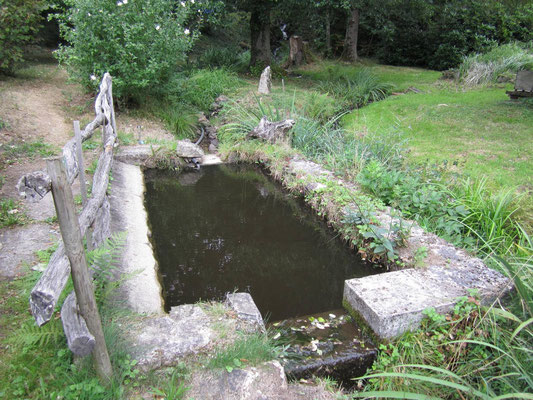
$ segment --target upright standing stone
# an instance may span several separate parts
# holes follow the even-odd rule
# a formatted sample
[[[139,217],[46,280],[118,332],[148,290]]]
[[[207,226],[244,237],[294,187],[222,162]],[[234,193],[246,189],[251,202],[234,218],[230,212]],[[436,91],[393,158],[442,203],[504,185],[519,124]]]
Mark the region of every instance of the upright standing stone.
[[[261,94],[270,94],[271,90],[272,78],[270,66],[267,66],[264,70],[261,75],[259,84],[258,91]]]

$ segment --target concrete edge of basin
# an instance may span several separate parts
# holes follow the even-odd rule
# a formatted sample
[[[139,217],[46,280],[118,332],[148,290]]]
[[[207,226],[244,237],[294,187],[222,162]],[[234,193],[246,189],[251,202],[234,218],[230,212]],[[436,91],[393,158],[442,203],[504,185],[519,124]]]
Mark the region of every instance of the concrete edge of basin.
[[[147,215],[144,205],[144,186],[143,175],[140,167],[132,164],[128,164],[115,160],[112,171],[113,175],[112,188],[110,197],[112,221],[112,232],[127,231],[126,241],[122,256],[120,272],[126,278],[120,287],[121,295],[125,299],[127,307],[133,311],[143,314],[160,314],[164,312],[163,307],[162,288],[158,278],[158,268],[149,239],[149,231]]]

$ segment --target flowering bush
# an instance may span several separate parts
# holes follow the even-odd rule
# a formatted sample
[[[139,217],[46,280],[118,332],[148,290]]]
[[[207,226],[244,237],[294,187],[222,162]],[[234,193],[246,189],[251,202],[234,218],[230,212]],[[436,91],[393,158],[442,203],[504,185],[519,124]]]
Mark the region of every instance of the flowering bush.
[[[65,0],[67,7],[65,12],[56,16],[59,21],[62,35],[68,44],[59,48],[57,55],[59,59],[67,68],[71,76],[90,88],[95,88],[102,75],[107,71],[112,75],[114,83],[114,94],[126,101],[147,88],[163,84],[174,70],[177,64],[183,61],[196,36],[185,26],[185,22],[193,12],[194,0],[178,2],[169,0],[115,0]]]

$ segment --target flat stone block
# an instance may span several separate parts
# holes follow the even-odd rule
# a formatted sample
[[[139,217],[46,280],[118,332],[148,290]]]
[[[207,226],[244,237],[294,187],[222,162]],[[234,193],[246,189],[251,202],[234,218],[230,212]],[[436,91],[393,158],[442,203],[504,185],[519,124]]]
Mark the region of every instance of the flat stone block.
[[[423,269],[408,269],[360,278],[345,281],[344,296],[344,301],[363,318],[378,337],[388,339],[398,336],[407,331],[416,329],[424,317],[423,310],[432,307],[439,313],[446,313],[453,307],[459,297],[468,295],[470,289],[477,289],[483,303],[488,303],[506,294],[511,288],[510,281],[498,272],[487,268],[479,259],[471,258],[465,262],[447,267],[434,265]]]
[[[453,297],[438,288],[434,291],[427,291],[421,282],[408,270],[402,270],[368,277],[349,280],[345,281],[344,299],[359,314],[380,338],[390,339],[410,329],[416,329],[423,317],[422,311],[429,307],[433,307],[439,312],[446,312],[454,304]]]
[[[263,319],[260,312],[252,298],[250,294],[242,292],[243,293],[228,293],[226,296],[226,302],[231,309],[237,314],[237,317],[248,322],[250,322],[261,331],[264,332],[266,331]]]

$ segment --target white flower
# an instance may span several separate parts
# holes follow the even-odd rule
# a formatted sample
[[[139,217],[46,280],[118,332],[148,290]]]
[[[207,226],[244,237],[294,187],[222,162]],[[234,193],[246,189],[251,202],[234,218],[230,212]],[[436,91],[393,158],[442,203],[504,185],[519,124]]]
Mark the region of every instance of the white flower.
[[[183,1],[180,3],[182,7],[185,7],[186,5],[187,4]]]
[[[191,0],[191,3],[194,4],[195,2],[195,0]]]
[[[91,80],[94,81],[96,80],[96,77],[93,73],[90,77]]]
[[[190,31],[187,27],[184,31],[185,35],[189,35],[190,33]]]
[[[155,28],[156,30],[160,30],[160,25],[156,25]]]
[[[91,17],[91,13],[86,14],[90,17]]]
[[[123,4],[127,4],[128,2],[128,0],[122,0]]]

